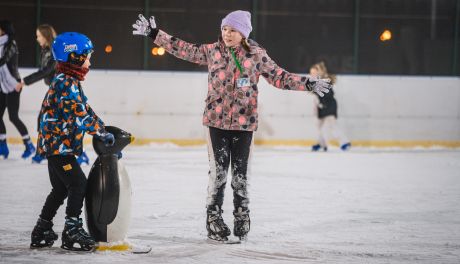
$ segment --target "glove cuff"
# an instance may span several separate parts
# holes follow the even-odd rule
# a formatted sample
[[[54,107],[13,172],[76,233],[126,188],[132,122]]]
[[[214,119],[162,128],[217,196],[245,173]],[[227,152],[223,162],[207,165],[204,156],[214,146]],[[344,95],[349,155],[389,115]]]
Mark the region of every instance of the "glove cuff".
[[[313,81],[313,82],[309,80],[311,79],[307,78],[306,82],[306,86],[307,90],[311,92],[312,90],[313,92],[313,87],[316,82]]]
[[[151,29],[148,35],[148,37],[149,37],[153,40],[155,40],[158,34],[159,30],[158,28],[153,28],[155,29]]]

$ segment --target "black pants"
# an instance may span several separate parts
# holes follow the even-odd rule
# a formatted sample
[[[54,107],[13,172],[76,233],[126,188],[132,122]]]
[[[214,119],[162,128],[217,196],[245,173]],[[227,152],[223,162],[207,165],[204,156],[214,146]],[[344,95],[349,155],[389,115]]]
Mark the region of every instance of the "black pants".
[[[20,92],[16,92],[16,91],[6,94],[0,91],[0,114],[1,118],[0,123],[0,134],[6,134],[6,129],[5,125],[3,121],[3,116],[6,108],[8,108],[9,119],[14,125],[18,130],[22,137],[28,135],[27,129],[23,122],[20,120],[18,115],[20,102]]]
[[[51,221],[54,217],[59,207],[63,204],[64,200],[68,197],[67,203],[66,214],[69,217],[79,217],[82,211],[83,202],[86,191],[87,180],[74,155],[56,155],[48,157],[48,167],[50,180],[52,187],[52,189],[46,200],[41,213],[40,218]]]
[[[208,189],[207,206],[217,205],[222,206],[224,197],[224,192],[227,179],[227,174],[230,163],[231,163],[232,180],[231,184],[234,197],[233,201],[235,208],[242,207],[247,208],[249,201],[247,186],[247,169],[253,133],[250,131],[243,131],[223,130],[210,127],[209,130],[208,144],[209,164],[210,164]]]

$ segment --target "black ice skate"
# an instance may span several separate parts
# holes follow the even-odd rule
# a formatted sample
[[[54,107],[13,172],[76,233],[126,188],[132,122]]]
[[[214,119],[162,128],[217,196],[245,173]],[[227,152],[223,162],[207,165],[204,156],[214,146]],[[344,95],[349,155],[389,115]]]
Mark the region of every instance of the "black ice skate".
[[[220,241],[227,241],[228,239],[227,237],[231,234],[230,230],[226,224],[224,222],[222,216],[223,210],[217,205],[213,206],[209,206],[207,210],[207,217],[206,226],[208,233],[208,238],[213,240]]]
[[[62,233],[62,243],[61,248],[68,250],[79,251],[92,251],[95,247],[95,241],[83,228],[82,218],[70,217],[66,217],[65,227]],[[78,247],[75,246],[77,243]]]
[[[245,240],[247,239],[247,235],[250,230],[250,224],[249,209],[247,208],[238,207],[233,213],[235,218],[234,219],[234,235],[238,237],[239,237],[240,240]]]
[[[49,221],[39,218],[32,232],[31,237],[31,242],[30,247],[32,248],[36,248],[51,247],[54,243],[54,241],[58,239],[58,235],[54,232],[52,228],[53,224],[51,221]]]

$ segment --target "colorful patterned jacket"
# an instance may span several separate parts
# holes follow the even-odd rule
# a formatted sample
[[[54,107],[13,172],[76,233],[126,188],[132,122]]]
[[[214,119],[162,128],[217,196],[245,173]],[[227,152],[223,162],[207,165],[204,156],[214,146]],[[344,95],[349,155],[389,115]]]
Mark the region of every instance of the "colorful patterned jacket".
[[[80,155],[82,151],[83,140],[85,132],[93,135],[105,132],[103,121],[98,117],[87,103],[87,99],[83,92],[79,80],[71,76],[62,73],[55,76],[43,101],[40,116],[37,154],[48,157],[54,155]]]
[[[203,125],[228,130],[235,130],[256,131],[258,124],[258,111],[257,107],[258,91],[257,84],[260,76],[264,77],[269,83],[279,89],[305,91],[311,91],[310,83],[308,78],[290,73],[280,67],[267,55],[266,50],[250,39],[250,51],[248,52],[240,46],[235,51],[235,55],[242,67],[243,73],[240,72],[232,55],[221,39],[215,43],[199,45],[188,43],[159,30],[154,40],[155,44],[164,48],[169,53],[181,59],[194,63],[208,66],[208,91],[203,118]],[[250,80],[239,88],[235,83],[242,77]]]

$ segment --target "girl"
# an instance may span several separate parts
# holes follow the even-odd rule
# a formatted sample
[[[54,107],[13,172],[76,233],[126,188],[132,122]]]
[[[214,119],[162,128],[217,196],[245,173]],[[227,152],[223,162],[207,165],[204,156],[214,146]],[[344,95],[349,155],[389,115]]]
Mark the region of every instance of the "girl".
[[[37,71],[22,79],[21,84],[21,89],[26,85],[28,86],[38,81],[43,79],[45,84],[49,86],[55,72],[55,67],[56,63],[52,55],[51,51],[51,47],[52,43],[56,36],[56,32],[52,26],[47,24],[44,24],[37,27],[36,34],[36,39],[41,48],[40,61],[40,65],[38,71]],[[40,163],[45,157],[36,154],[32,159],[32,163]],[[38,121],[40,118],[38,116]],[[38,124],[37,127],[38,130]]]
[[[202,45],[192,44],[169,35],[163,31],[158,29],[153,15],[148,22],[141,14],[133,27],[133,34],[148,36],[158,45],[165,48],[167,52],[179,58],[198,64],[208,66],[208,91],[203,118],[203,124],[208,127],[209,179],[207,203],[207,215],[206,226],[210,240],[226,241],[231,232],[222,217],[222,209],[224,190],[227,180],[227,171],[231,164],[234,212],[234,235],[244,240],[250,229],[249,207],[249,199],[247,189],[247,174],[248,160],[253,133],[257,129],[258,119],[258,113],[257,104],[258,92],[257,84],[260,76],[264,77],[268,82],[277,88],[288,90],[313,91],[321,95],[331,89],[328,81],[309,76],[303,77],[292,74],[281,68],[267,55],[266,50],[248,37],[252,29],[250,12],[238,10],[230,13],[223,19],[220,26],[221,36],[217,42]]]
[[[27,128],[18,116],[20,99],[21,80],[18,70],[18,50],[17,45],[14,39],[15,33],[13,26],[10,21],[2,20],[0,22],[0,85],[1,89],[0,94],[0,114],[1,118],[0,123],[0,155],[7,159],[9,154],[9,151],[6,140],[6,128],[2,118],[7,107],[8,109],[9,119],[17,129],[22,137],[25,149],[21,157],[25,159],[34,154],[35,148],[31,141]]]
[[[22,86],[26,85],[28,86],[38,81],[43,79],[45,84],[48,86],[50,84],[55,72],[55,67],[56,63],[52,55],[51,50],[51,46],[56,36],[56,32],[52,26],[47,24],[44,24],[37,27],[36,32],[36,39],[41,48],[40,65],[38,71],[35,72],[24,78],[21,82]]]
[[[344,151],[349,150],[351,146],[351,144],[345,135],[337,125],[337,102],[334,96],[334,91],[331,89],[329,93],[322,97],[317,96],[315,109],[314,110],[318,118],[318,130],[319,136],[318,143],[312,146],[312,151],[317,151],[321,149],[327,151],[329,139],[339,139],[340,148]],[[314,64],[310,69],[310,75],[320,78],[327,78],[331,80],[332,84],[335,84],[336,78],[334,75],[330,75],[324,62]]]
[[[52,229],[52,221],[58,209],[67,197],[65,228],[62,233],[62,248],[69,250],[81,250],[88,251],[94,249],[95,241],[83,228],[83,224],[80,216],[86,189],[87,180],[81,168],[77,162],[75,156],[81,154],[84,135],[87,133],[104,142],[106,146],[114,145],[114,136],[106,131],[103,123],[87,103],[87,99],[83,92],[81,84],[89,70],[91,54],[93,50],[93,46],[89,38],[82,34],[71,32],[66,32],[56,37],[52,47],[54,59],[57,61],[56,74],[51,83],[42,105],[40,116],[40,122],[37,147],[37,154],[47,157],[49,176],[52,188],[46,200],[36,225],[31,234],[31,248],[50,247],[58,237]],[[75,247],[76,242],[79,246]]]

